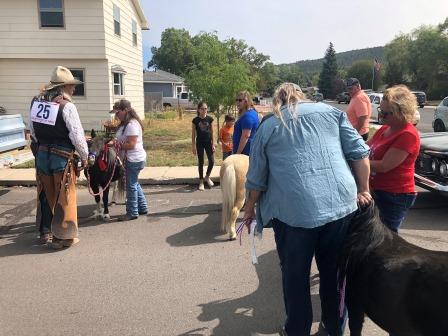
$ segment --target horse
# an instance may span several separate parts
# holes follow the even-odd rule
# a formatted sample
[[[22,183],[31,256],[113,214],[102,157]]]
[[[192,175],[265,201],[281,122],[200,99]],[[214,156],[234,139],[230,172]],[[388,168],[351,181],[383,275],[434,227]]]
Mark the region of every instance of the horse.
[[[236,235],[235,224],[241,209],[243,207],[245,200],[245,185],[246,177],[249,165],[249,158],[247,155],[239,154],[235,154],[226,158],[223,162],[220,171],[220,183],[223,200],[222,207],[222,218],[220,228],[221,231],[229,234],[229,240],[236,240]]]
[[[122,163],[118,156],[115,148],[111,143],[112,139],[98,136],[93,129],[91,133],[91,138],[88,142],[89,154],[88,166],[85,170],[85,175],[87,179],[89,191],[95,198],[97,207],[96,212],[96,217],[105,220],[110,220],[108,204],[109,200],[109,191],[111,184],[118,180],[118,192],[119,196],[123,195],[125,190],[124,183],[124,168]],[[113,200],[115,200],[116,192],[114,187]],[[103,201],[103,209],[101,209],[101,194]],[[100,192],[100,186],[102,190]]]
[[[411,244],[394,232],[390,230],[380,221],[377,208],[372,204],[360,210],[351,223],[339,257],[339,266],[340,274],[345,275],[345,297],[349,318],[350,336],[360,336],[362,329],[365,314],[380,327],[391,334],[398,336],[448,336],[447,304],[448,300],[448,252],[428,250]],[[339,277],[340,288],[344,288],[343,276]]]

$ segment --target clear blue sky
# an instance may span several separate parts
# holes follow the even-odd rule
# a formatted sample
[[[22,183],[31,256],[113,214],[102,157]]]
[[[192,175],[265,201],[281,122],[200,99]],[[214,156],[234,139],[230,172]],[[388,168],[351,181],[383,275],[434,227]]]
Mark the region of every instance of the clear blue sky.
[[[202,31],[216,31],[221,39],[232,37],[245,40],[248,44],[254,46],[258,51],[271,56],[271,61],[276,64],[294,62],[298,60],[322,58],[329,43],[333,42],[337,52],[384,45],[401,32],[408,33],[422,24],[434,25],[443,22],[448,15],[448,0],[372,0],[344,1],[322,0],[309,1],[289,0],[276,1],[252,0],[227,0],[223,1],[205,0],[175,0],[171,1],[153,0],[140,0],[151,29],[143,32],[144,66],[151,57],[150,46],[160,46],[161,33],[168,27],[184,28],[194,35]]]

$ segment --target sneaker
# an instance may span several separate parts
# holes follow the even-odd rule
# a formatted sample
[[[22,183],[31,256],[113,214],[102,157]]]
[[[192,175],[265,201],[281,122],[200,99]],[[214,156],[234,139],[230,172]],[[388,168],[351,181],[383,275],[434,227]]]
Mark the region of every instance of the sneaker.
[[[148,213],[147,209],[146,211],[140,211],[138,212],[140,216],[141,215],[147,215]]]
[[[209,178],[211,177],[207,177],[206,176],[205,181],[209,187],[213,187],[214,185],[213,181]]]
[[[51,244],[50,242],[50,247],[53,249],[58,250],[63,249],[64,245],[63,244],[63,240],[53,237]]]
[[[118,221],[128,221],[137,219],[138,217],[137,215],[133,215],[125,214],[127,215],[123,215],[119,217],[118,216]]]
[[[199,183],[198,190],[203,191],[204,191],[204,184],[202,181]]]

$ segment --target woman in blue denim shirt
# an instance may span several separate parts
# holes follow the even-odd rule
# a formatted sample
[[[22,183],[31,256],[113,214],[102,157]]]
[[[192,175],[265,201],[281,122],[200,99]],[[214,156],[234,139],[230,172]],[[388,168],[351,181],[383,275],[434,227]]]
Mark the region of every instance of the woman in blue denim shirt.
[[[309,279],[312,259],[315,255],[320,277],[320,293],[323,325],[330,335],[342,335],[338,315],[337,271],[336,257],[344,239],[351,219],[359,204],[363,205],[371,202],[368,180],[369,174],[368,147],[349,122],[344,112],[325,104],[307,102],[297,85],[285,82],[276,91],[274,97],[274,116],[264,121],[257,131],[252,147],[246,185],[249,195],[245,208],[245,219],[255,218],[255,204],[257,204],[257,221],[259,226],[273,226],[281,267],[286,318],[285,329],[288,336],[310,335],[312,316]]]

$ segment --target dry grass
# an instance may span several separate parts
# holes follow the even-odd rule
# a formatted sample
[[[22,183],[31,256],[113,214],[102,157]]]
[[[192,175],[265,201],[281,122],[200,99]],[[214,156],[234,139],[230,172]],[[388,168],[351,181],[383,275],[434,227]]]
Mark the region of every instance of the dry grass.
[[[144,143],[144,147],[147,151],[148,156],[147,161],[147,166],[193,166],[197,165],[197,156],[192,154],[191,133],[191,122],[197,113],[185,112],[182,120],[178,120],[177,116],[167,119],[146,117],[145,122]],[[222,159],[222,152],[219,144],[215,153],[215,164],[220,166]],[[214,125],[215,142],[217,132],[215,120]]]

